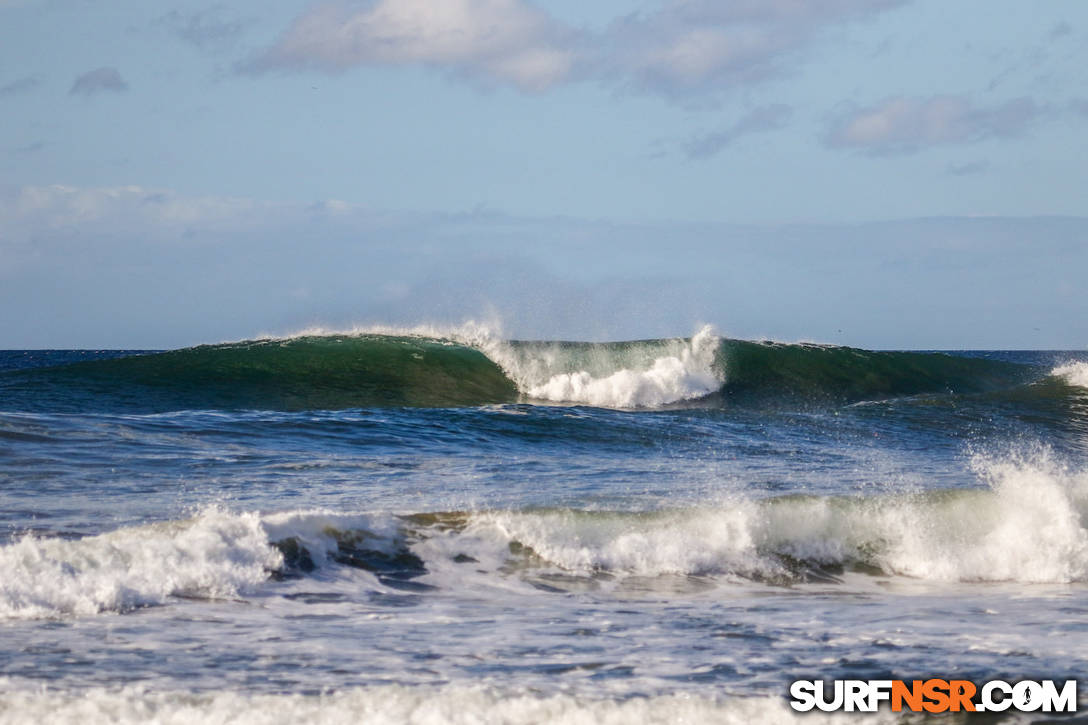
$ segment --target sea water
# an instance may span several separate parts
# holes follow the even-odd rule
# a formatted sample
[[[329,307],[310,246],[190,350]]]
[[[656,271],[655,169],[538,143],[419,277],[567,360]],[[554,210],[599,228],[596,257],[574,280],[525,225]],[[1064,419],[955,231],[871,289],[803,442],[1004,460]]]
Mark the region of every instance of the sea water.
[[[792,720],[787,688],[794,679],[1084,679],[1088,664],[1088,354],[1067,352],[877,352],[829,346],[728,340],[705,329],[690,338],[610,343],[504,341],[480,329],[327,331],[170,351],[7,351],[0,358],[0,722],[767,722]]]

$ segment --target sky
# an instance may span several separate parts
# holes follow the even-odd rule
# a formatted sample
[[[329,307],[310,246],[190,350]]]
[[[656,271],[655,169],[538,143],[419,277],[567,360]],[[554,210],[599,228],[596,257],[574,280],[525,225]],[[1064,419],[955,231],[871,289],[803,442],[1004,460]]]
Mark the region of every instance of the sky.
[[[1088,4],[1074,0],[1032,4],[1002,0],[648,0],[636,2],[553,0],[240,0],[231,3],[62,0],[0,0],[0,347],[175,347],[307,328],[483,321],[510,337],[605,339],[686,335],[708,322],[730,337],[805,340],[894,349],[1031,348],[1088,348],[1088,164]]]

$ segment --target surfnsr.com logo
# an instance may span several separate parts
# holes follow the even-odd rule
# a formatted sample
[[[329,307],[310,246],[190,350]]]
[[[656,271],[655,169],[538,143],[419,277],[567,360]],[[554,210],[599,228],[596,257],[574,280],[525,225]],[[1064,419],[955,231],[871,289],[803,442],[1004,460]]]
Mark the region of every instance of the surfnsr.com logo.
[[[966,680],[927,679],[910,681],[896,680],[836,680],[830,683],[819,680],[797,680],[790,685],[790,705],[795,711],[806,712],[815,708],[823,711],[876,712],[883,703],[888,703],[893,712],[903,711],[936,713],[949,712],[1002,712],[1010,709],[1023,712],[1077,712],[1077,680],[1069,680],[1059,684],[1052,680],[1009,682],[997,680],[987,682],[980,686]]]

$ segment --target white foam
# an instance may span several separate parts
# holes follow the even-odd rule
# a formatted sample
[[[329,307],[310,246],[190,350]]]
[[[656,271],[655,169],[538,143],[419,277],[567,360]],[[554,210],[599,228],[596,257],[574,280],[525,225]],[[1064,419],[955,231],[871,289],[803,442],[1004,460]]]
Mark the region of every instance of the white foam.
[[[1067,469],[1042,452],[1030,458],[975,459],[973,466],[990,490],[943,492],[922,496],[849,500],[820,498],[800,499],[769,507],[764,513],[761,533],[756,536],[762,550],[784,553],[806,560],[827,563],[858,561],[874,564],[888,572],[932,581],[1062,583],[1088,580],[1088,474]]]
[[[398,542],[400,527],[395,516],[383,513],[345,514],[321,510],[309,510],[268,514],[261,520],[267,541],[278,542],[290,538],[296,539],[309,553],[316,567],[327,565],[330,555],[338,550],[338,536],[349,535],[358,542],[365,542],[366,548],[392,554]]]
[[[1057,367],[1051,372],[1051,375],[1063,377],[1068,384],[1079,387],[1088,388],[1088,362],[1072,362],[1067,364]]]
[[[338,550],[338,536],[345,536],[368,549],[391,553],[401,545],[399,520],[387,513],[345,514],[316,510],[274,513],[263,516],[255,512],[234,513],[209,508],[190,520],[123,528],[98,536],[72,540],[28,535],[0,549],[0,618],[40,618],[86,615],[165,603],[176,597],[232,598],[251,593],[268,580],[270,572],[282,568],[285,559],[274,544],[292,537],[305,548],[316,567],[329,567],[331,555]],[[377,580],[361,571],[356,575],[377,588]]]
[[[897,528],[897,543],[885,556],[890,567],[897,572],[928,579],[972,581],[1068,582],[1088,580],[1088,474],[1059,463],[1044,451],[1027,458],[1016,456],[999,460],[978,456],[973,463],[975,470],[990,486],[993,494],[973,500],[962,498],[955,505],[909,511]]]
[[[713,574],[772,577],[787,573],[783,557],[818,564],[867,563],[891,573],[933,581],[1008,581],[1050,583],[1088,581],[1088,473],[1063,467],[1044,452],[1030,458],[976,459],[974,468],[990,490],[939,492],[931,495],[857,498],[795,497],[754,502],[741,499],[712,508],[641,515],[613,515],[570,512],[519,512],[478,514],[466,533],[485,541],[488,527],[498,537],[528,546],[549,564],[571,572],[589,574],[603,569],[618,575]]]
[[[472,586],[523,587],[519,573],[543,566],[590,577],[603,570],[615,577],[684,574],[721,576],[723,586],[738,578],[790,577],[797,561],[812,564],[870,564],[886,572],[931,581],[1088,582],[1088,472],[1063,465],[1044,450],[1029,457],[975,458],[974,468],[988,489],[934,492],[914,496],[810,497],[726,501],[712,507],[640,514],[564,511],[476,512],[427,526],[386,513],[349,514],[315,511],[288,512],[265,515],[208,510],[190,520],[119,529],[103,535],[74,540],[26,536],[0,548],[0,617],[17,618],[77,616],[170,602],[173,597],[231,598],[255,592],[284,561],[274,542],[294,537],[305,548],[317,567],[333,568],[331,558],[346,535],[353,545],[394,554],[408,546],[425,564],[428,580],[443,590],[465,590],[469,571],[456,562],[460,553],[473,557]],[[535,554],[510,568],[511,544],[517,542]],[[377,577],[359,571],[355,586],[380,587]]]
[[[200,722],[272,725],[306,723],[445,725],[496,723],[515,725],[526,723],[630,725],[665,723],[707,723],[720,725],[799,722],[815,724],[846,720],[851,716],[816,713],[795,714],[782,697],[754,696],[724,699],[684,694],[635,697],[621,700],[580,698],[568,695],[502,694],[482,687],[448,686],[442,689],[391,685],[352,689],[325,695],[249,695],[230,691],[204,694],[147,691],[133,687],[117,690],[98,688],[80,692],[0,691],[0,725],[33,722],[80,725],[109,722],[118,724],[155,722],[164,725]],[[866,718],[866,722],[890,722],[896,719],[888,712]]]
[[[270,544],[257,514],[231,514],[211,509],[191,520],[120,529],[103,535],[74,540],[28,536],[0,548],[0,617],[26,618],[92,614],[166,602],[177,595],[227,599],[248,591],[267,580],[269,570],[279,567],[283,559]]]
[[[637,367],[618,367],[604,374],[595,375],[587,369],[552,373],[546,379],[540,380],[540,372],[550,372],[549,365],[541,365],[542,361],[514,364],[500,354],[495,360],[510,373],[524,394],[531,398],[556,402],[574,402],[603,407],[624,408],[653,407],[703,397],[718,390],[722,383],[721,374],[715,367],[720,338],[708,327],[704,327],[689,341],[674,341],[674,349],[653,359],[648,365]]]
[[[571,572],[590,573],[601,570],[643,576],[710,573],[763,574],[779,573],[780,567],[774,562],[758,554],[755,540],[758,511],[752,503],[740,501],[727,508],[709,510],[679,511],[641,516],[626,514],[589,514],[581,512],[501,512],[479,515],[467,534],[480,536],[482,528],[493,527],[505,538],[527,546],[549,563]]]

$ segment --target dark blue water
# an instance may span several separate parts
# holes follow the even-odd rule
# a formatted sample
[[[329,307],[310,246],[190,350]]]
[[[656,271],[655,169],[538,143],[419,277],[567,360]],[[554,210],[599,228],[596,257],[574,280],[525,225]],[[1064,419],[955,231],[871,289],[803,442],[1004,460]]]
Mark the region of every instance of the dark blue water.
[[[10,351],[0,353],[0,650],[0,720],[85,719],[81,706],[112,720],[183,717],[290,720],[360,716],[396,722],[430,706],[435,719],[669,721],[690,707],[689,719],[747,721],[785,718],[787,683],[799,677],[1076,678],[1088,671],[1088,354],[1067,352],[877,353],[839,348],[724,341],[703,332],[694,339],[599,345],[363,335],[251,342],[170,352]]]

